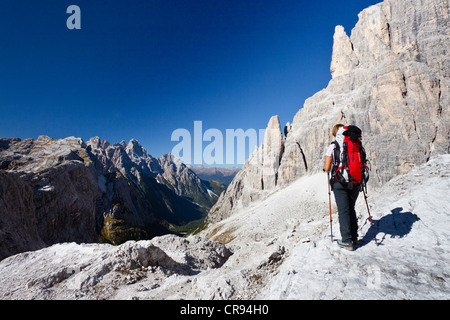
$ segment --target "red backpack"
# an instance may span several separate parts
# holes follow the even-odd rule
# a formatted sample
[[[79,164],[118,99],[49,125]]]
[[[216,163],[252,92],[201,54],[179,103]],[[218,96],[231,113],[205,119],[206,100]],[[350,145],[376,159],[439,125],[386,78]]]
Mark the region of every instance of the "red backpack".
[[[358,127],[350,125],[342,127],[339,129],[336,135],[336,141],[333,142],[335,146],[333,158],[332,175],[331,182],[337,181],[351,189],[356,184],[360,184],[362,188],[369,179],[369,177],[366,154],[361,142],[361,131]]]

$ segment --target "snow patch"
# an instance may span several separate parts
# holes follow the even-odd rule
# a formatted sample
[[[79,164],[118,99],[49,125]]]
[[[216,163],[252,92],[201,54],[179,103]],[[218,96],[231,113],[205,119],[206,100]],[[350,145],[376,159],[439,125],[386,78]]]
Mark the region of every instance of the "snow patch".
[[[211,190],[209,189],[207,189],[208,194],[211,198],[212,197],[218,198],[219,196]]]
[[[54,190],[54,186],[49,185],[45,185],[47,186],[44,186],[38,189],[38,191],[47,192],[55,191]]]

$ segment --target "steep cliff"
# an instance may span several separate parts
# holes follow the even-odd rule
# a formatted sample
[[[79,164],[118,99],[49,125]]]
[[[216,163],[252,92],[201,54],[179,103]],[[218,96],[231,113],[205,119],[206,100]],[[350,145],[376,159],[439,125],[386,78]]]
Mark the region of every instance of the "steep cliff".
[[[28,185],[21,180],[19,176],[14,173],[9,173],[0,171],[0,260],[13,254],[29,250],[36,250],[45,246],[38,232],[33,199],[33,191]]]

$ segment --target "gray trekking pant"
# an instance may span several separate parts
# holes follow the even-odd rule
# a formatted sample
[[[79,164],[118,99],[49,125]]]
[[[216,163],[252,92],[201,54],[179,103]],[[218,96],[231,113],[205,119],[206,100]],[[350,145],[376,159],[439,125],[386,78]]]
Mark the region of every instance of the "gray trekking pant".
[[[341,233],[342,241],[346,242],[354,240],[357,240],[358,236],[357,231],[358,230],[357,219],[355,209],[355,204],[359,194],[359,185],[354,185],[352,189],[348,189],[339,182],[334,182],[333,189],[339,215],[340,233]]]

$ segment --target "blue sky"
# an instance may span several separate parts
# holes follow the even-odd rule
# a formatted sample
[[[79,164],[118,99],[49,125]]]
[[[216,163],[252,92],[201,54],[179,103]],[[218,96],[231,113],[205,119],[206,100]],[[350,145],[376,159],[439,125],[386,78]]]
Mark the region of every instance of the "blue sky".
[[[330,1],[276,0],[101,0],[1,0],[0,6],[0,137],[36,138],[40,135],[47,135],[53,138],[76,136],[85,139],[96,136],[114,143],[133,138],[138,139],[151,155],[158,156],[170,152],[177,143],[170,140],[174,129],[184,128],[193,132],[194,121],[202,121],[203,129],[214,128],[224,131],[228,129],[264,129],[272,115],[279,114],[282,125],[291,120],[307,98],[327,86],[331,78],[329,70],[332,50],[334,27],[339,24],[344,26],[349,35],[357,20],[357,14],[366,7],[379,2],[375,0]],[[70,30],[66,27],[67,7],[73,4],[81,8],[81,30]]]

